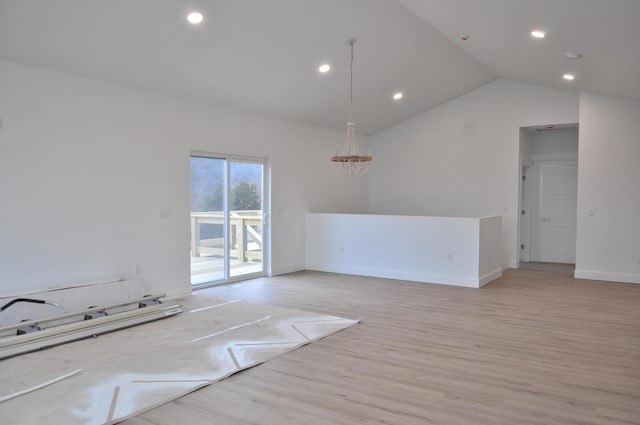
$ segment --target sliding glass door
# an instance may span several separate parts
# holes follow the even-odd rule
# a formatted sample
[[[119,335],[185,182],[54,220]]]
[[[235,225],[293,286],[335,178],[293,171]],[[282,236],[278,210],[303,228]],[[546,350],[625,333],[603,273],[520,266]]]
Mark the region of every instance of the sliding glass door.
[[[265,274],[267,235],[265,231],[266,179],[266,161],[262,159],[231,157],[203,154],[192,154],[191,162],[191,285],[201,285],[222,283]]]
[[[216,282],[222,282],[226,280],[225,264],[226,263],[225,244],[226,237],[225,222],[226,163],[225,159],[196,156],[191,156],[191,212],[190,216],[191,224],[191,283],[195,285]]]
[[[230,264],[230,277],[264,272],[263,250],[264,230],[263,186],[264,164],[259,163],[233,160],[229,162],[230,197],[229,220],[229,234],[228,241]]]

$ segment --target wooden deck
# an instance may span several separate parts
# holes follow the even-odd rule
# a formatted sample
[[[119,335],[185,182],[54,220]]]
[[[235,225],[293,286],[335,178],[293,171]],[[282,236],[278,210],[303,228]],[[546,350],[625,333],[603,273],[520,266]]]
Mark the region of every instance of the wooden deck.
[[[191,257],[191,281],[194,285],[218,281],[224,279],[224,266],[223,259],[218,257]],[[230,276],[236,276],[261,272],[263,269],[262,263],[255,260],[249,260],[252,262],[242,262],[232,259],[230,266]]]
[[[534,270],[506,270],[504,276],[481,289],[472,289],[315,272],[301,272],[273,278],[263,278],[203,290],[211,294],[361,319],[362,323],[124,422],[128,425],[284,424],[513,425],[640,425],[640,285],[576,280],[564,274]]]
[[[229,230],[228,234],[229,240],[228,251],[225,247],[224,237],[202,238],[202,226],[218,226],[219,233],[226,222],[224,212],[191,212],[191,284],[196,285],[224,280],[224,265],[223,258],[226,251],[230,258],[230,277],[256,273],[263,271],[262,263],[263,257],[262,210],[249,210],[247,211],[231,211],[228,218]]]

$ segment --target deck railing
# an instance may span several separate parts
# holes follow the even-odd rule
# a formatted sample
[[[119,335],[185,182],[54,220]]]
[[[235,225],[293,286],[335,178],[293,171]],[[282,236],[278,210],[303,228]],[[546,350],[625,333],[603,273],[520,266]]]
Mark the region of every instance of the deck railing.
[[[229,254],[231,258],[241,262],[249,260],[262,260],[262,236],[263,232],[262,225],[262,210],[249,210],[247,211],[231,211],[229,218],[230,227],[229,238]],[[201,239],[201,224],[211,224],[224,225],[224,213],[220,211],[214,212],[191,212],[191,254],[194,258],[204,254],[224,256],[224,237]]]

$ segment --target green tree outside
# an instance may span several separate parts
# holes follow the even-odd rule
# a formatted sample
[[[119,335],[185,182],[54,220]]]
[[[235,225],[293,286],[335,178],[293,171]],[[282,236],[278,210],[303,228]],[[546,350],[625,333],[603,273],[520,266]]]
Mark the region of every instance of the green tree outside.
[[[256,184],[245,181],[241,181],[231,189],[231,211],[261,210],[260,201],[260,195]],[[203,197],[202,202],[203,211],[222,211],[224,195],[222,182],[218,181],[213,193]]]
[[[246,181],[242,181],[232,188],[231,193],[231,210],[237,211],[256,210],[261,209],[260,204],[260,197],[257,185],[254,183],[249,183]]]

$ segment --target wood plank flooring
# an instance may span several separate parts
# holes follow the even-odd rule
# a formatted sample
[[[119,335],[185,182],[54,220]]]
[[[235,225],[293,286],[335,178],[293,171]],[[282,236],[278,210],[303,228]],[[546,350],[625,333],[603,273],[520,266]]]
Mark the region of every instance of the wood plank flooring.
[[[640,285],[576,280],[564,274],[534,270],[506,270],[504,276],[479,290],[472,289],[306,271],[273,278],[264,278],[204,290],[210,294],[361,319],[362,323],[129,420],[126,425],[275,424],[350,424],[537,425],[544,424],[619,425],[640,424]]]
[[[520,269],[534,270],[545,271],[549,271],[557,273],[566,275],[568,277],[573,277],[575,270],[575,264],[557,263],[528,262],[520,262]]]

